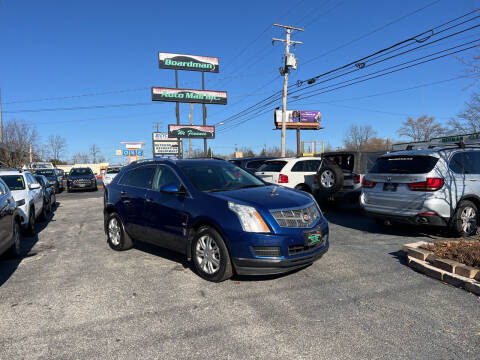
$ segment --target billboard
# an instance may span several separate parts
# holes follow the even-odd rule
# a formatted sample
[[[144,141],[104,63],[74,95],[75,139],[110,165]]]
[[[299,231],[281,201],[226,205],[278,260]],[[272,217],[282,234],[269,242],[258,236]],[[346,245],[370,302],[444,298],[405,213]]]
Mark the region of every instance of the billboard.
[[[159,52],[159,67],[165,69],[184,70],[193,71],[210,72],[219,73],[219,59],[216,57],[199,56],[195,55],[182,54],[170,53],[165,53]]]
[[[168,155],[178,154],[178,138],[169,138],[168,133],[164,132],[152,132],[153,152],[153,157],[157,156]]]
[[[208,126],[186,125],[168,125],[168,136],[172,138],[200,138],[215,139],[215,126]]]
[[[181,89],[158,87],[152,87],[152,101],[159,101],[172,102],[193,103],[216,104],[227,105],[227,91],[196,90],[188,89]]]
[[[287,110],[286,125],[287,128],[315,129],[319,128],[321,119],[321,115],[320,111],[293,110]],[[274,115],[274,122],[277,129],[282,128],[282,110],[275,110]]]

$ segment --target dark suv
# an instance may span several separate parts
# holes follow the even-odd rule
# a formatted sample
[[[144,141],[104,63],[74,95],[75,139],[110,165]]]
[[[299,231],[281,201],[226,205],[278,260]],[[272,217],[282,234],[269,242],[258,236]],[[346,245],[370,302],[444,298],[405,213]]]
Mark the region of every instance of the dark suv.
[[[267,184],[239,167],[226,161],[205,159],[165,160],[135,162],[124,167],[105,190],[104,201],[105,230],[109,246],[115,250],[124,250],[132,247],[132,239],[153,243],[184,254],[192,261],[199,275],[208,280],[218,282],[230,278],[234,271],[238,274],[276,274],[307,266],[322,256],[328,249],[328,225],[313,197],[302,191]]]
[[[69,173],[67,179],[67,191],[70,192],[74,190],[91,190],[98,191],[96,177],[91,169],[87,167],[84,168],[72,168]]]
[[[373,166],[377,158],[385,153],[385,151],[372,151],[358,150],[356,151],[340,151],[326,152],[322,154],[322,161],[316,176],[314,178],[314,183],[313,187],[315,195],[322,200],[346,200],[358,202],[361,191],[361,183],[364,176]]]
[[[254,173],[268,160],[273,159],[276,157],[266,156],[252,156],[254,157],[236,158],[229,160],[229,161],[247,171],[253,174]]]

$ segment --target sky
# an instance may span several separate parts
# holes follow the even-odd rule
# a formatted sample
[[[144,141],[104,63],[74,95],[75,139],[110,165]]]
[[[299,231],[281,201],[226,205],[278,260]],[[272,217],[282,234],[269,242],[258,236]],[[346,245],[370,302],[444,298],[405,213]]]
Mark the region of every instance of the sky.
[[[284,44],[271,42],[272,37],[285,38],[285,31],[272,25],[276,22],[304,28],[305,32],[294,32],[291,38],[304,43],[291,49],[298,59],[298,68],[290,73],[291,90],[303,90],[295,84],[344,65],[433,28],[432,37],[420,42],[426,35],[411,41],[398,53],[479,24],[480,20],[476,19],[452,30],[436,35],[447,26],[435,28],[480,6],[480,0],[404,0],[400,1],[306,0],[284,0],[203,2],[199,1],[124,1],[0,0],[0,80],[3,120],[22,119],[36,126],[43,142],[51,135],[62,135],[69,146],[62,159],[67,160],[75,153],[86,152],[91,144],[97,144],[109,162],[120,162],[114,153],[126,141],[146,141],[145,156],[152,157],[151,137],[155,122],[161,122],[160,129],[166,131],[167,125],[176,123],[174,103],[151,102],[151,86],[174,87],[174,71],[158,68],[158,51],[219,57],[220,73],[205,73],[206,89],[228,91],[228,105],[207,105],[207,123],[216,125],[216,139],[208,142],[215,153],[230,154],[237,147],[248,146],[258,153],[265,146],[280,146],[280,131],[273,129],[273,110],[282,103],[278,99],[265,108],[266,113],[232,120],[233,116],[282,89],[283,80],[278,70],[282,63]],[[406,118],[427,114],[444,123],[459,113],[478,86],[468,76],[466,64],[479,50],[471,49],[381,77],[307,98],[289,96],[287,108],[291,110],[319,110],[322,114],[322,130],[301,132],[302,141],[323,141],[335,148],[341,146],[345,132],[350,125],[372,125],[379,136],[404,141],[396,132]],[[468,42],[472,46],[479,43],[480,31],[479,27],[339,78],[315,85],[310,91],[399,64]],[[179,88],[201,89],[201,72],[180,71]],[[180,104],[181,123],[189,123],[190,104]],[[193,124],[202,124],[202,106],[195,103],[193,111]],[[287,148],[296,149],[296,131],[287,131]],[[203,148],[203,140],[193,140],[193,148]]]

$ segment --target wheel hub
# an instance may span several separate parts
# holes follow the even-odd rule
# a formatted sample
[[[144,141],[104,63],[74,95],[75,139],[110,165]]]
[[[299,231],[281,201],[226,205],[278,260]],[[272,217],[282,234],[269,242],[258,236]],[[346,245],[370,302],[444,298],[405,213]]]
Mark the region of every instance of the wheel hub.
[[[210,275],[215,273],[219,270],[220,266],[220,252],[217,244],[213,238],[209,235],[205,235],[200,238],[197,242],[195,251],[196,253],[196,259],[198,264],[202,271]]]
[[[335,182],[335,177],[331,170],[324,170],[326,171],[322,172],[320,181],[323,187],[328,188],[334,187],[333,186]]]
[[[113,218],[112,218],[109,223],[108,229],[109,233],[109,237],[111,242],[114,246],[118,246],[120,243],[120,238],[121,236],[119,223],[117,219]]]
[[[470,234],[476,228],[476,224],[477,218],[475,210],[471,207],[467,207],[463,209],[461,216],[462,225],[462,229],[465,233]]]

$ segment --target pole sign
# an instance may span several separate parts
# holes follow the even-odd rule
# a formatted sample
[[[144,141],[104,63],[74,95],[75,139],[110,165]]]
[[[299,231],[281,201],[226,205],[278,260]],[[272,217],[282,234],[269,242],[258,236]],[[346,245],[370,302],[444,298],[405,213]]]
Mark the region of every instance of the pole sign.
[[[321,114],[320,111],[291,110],[287,110],[286,123],[286,127],[292,129],[292,128],[309,129],[318,129],[320,125]],[[277,129],[282,128],[282,110],[275,110],[274,115],[274,122]]]
[[[194,138],[215,139],[215,126],[207,126],[185,125],[168,125],[168,136],[172,138]]]
[[[152,87],[152,100],[155,101],[176,102],[189,103],[216,104],[225,105],[227,104],[227,92],[225,91],[198,90],[169,88],[157,87]]]
[[[219,59],[216,57],[210,57],[193,55],[170,53],[165,53],[159,52],[159,67],[165,69],[182,70],[195,71],[208,72],[219,73]]]
[[[178,138],[169,138],[167,133],[155,132],[152,134],[153,152],[153,156],[161,156],[178,154]]]

